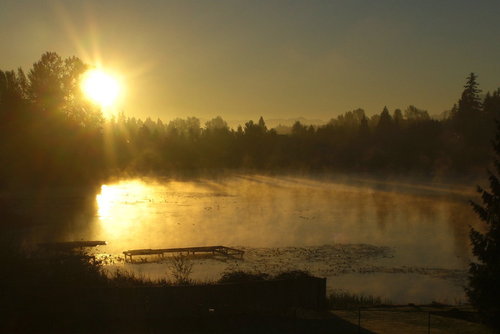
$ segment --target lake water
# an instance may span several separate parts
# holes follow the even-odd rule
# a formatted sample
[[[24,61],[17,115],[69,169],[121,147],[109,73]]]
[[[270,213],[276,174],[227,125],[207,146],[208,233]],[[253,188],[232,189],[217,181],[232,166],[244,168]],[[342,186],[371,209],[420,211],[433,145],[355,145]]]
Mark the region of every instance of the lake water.
[[[244,174],[211,179],[175,180],[132,179],[103,185],[94,200],[94,208],[74,217],[62,240],[98,239],[108,241],[103,252],[119,255],[127,249],[185,247],[222,245],[242,248],[247,252],[243,261],[228,262],[206,260],[195,262],[193,276],[197,279],[215,279],[222,271],[236,269],[267,271],[297,269],[306,269],[317,275],[328,277],[328,289],[345,289],[353,292],[376,295],[400,303],[414,302],[419,303],[434,301],[453,302],[464,299],[463,288],[466,268],[471,258],[468,234],[470,225],[477,226],[478,220],[467,203],[468,199],[476,198],[473,187],[438,184],[366,179],[348,177],[326,178],[250,175]],[[165,264],[143,264],[120,264],[125,268],[150,277],[165,277]]]

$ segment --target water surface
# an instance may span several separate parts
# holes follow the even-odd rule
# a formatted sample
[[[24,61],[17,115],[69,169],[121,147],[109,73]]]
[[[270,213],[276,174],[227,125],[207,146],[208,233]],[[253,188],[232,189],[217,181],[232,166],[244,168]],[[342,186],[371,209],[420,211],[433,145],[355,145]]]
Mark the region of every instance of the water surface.
[[[467,203],[468,199],[476,196],[470,188],[382,182],[375,182],[371,180],[335,179],[314,180],[309,178],[252,176],[243,175],[215,180],[177,181],[154,181],[128,180],[118,183],[103,185],[96,198],[97,210],[92,237],[107,240],[113,250],[120,252],[126,249],[141,248],[157,248],[211,245],[224,245],[258,247],[313,246],[342,243],[350,244],[357,243],[395,247],[401,264],[436,266],[448,268],[463,267],[469,260],[468,225],[477,225],[477,219]]]
[[[377,295],[398,302],[452,301],[464,298],[460,280],[452,279],[458,270],[464,272],[471,258],[468,234],[470,225],[477,226],[479,222],[466,201],[476,197],[473,187],[439,184],[353,178],[316,178],[285,176],[267,176],[242,174],[222,178],[189,180],[133,179],[102,185],[94,201],[93,215],[79,215],[77,220],[84,223],[70,225],[64,238],[68,240],[95,239],[108,241],[105,252],[119,254],[128,249],[182,247],[216,245],[242,247],[250,251],[247,264],[262,269],[263,257],[268,256],[271,267],[286,263],[290,267],[304,268],[329,277],[329,288],[340,288]],[[126,265],[133,270],[156,278],[165,274],[165,267],[150,265]],[[371,248],[361,246],[349,256],[345,255],[352,248],[339,246],[363,244],[383,248],[384,252],[371,256]],[[213,279],[214,272],[199,265],[194,274],[198,278],[208,277]],[[298,249],[306,249],[322,256],[318,261],[302,258]],[[204,264],[219,271],[235,264]],[[273,252],[287,253],[288,257],[273,256]],[[351,272],[336,269],[353,267]]]

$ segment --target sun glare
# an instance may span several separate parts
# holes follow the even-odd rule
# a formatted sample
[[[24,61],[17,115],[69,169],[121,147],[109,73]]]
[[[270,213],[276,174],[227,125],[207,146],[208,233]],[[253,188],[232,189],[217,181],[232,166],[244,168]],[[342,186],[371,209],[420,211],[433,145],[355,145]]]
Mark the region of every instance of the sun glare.
[[[127,181],[116,184],[101,186],[101,192],[96,196],[97,210],[97,216],[106,239],[112,242],[127,234],[134,235],[135,232],[138,235],[141,228],[141,221],[148,218],[148,210],[149,202],[143,202],[143,199],[151,197],[151,187],[146,186],[142,181]]]
[[[118,80],[111,75],[100,69],[93,69],[86,72],[83,77],[82,84],[82,89],[86,97],[103,108],[107,108],[113,106],[117,99],[120,92],[120,86]]]

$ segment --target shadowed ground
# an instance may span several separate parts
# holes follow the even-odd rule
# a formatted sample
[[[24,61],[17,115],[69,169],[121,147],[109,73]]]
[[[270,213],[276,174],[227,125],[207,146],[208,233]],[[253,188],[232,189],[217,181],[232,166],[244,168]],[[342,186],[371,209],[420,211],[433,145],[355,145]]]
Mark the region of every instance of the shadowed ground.
[[[418,333],[428,333],[429,327],[429,312],[430,314],[430,333],[437,334],[453,333],[476,334],[488,334],[492,332],[479,322],[477,313],[468,306],[459,306],[455,307],[445,306],[395,306],[393,307],[376,307],[361,310],[361,325],[367,332],[381,334]],[[358,324],[358,310],[335,310],[330,312],[338,319],[354,324]]]

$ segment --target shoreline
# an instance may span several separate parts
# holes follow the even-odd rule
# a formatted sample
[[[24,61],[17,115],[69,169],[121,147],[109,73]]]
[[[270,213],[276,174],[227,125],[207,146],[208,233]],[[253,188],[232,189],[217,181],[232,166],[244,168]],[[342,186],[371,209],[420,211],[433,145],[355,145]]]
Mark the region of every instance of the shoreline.
[[[403,304],[414,303],[422,304],[434,302],[444,302],[457,305],[466,298],[463,289],[467,282],[467,268],[447,268],[397,264],[398,258],[393,248],[363,244],[337,244],[332,245],[301,247],[257,248],[245,247],[235,247],[246,251],[243,260],[212,257],[187,257],[193,265],[192,279],[197,282],[215,282],[224,272],[241,271],[274,275],[291,270],[299,270],[306,271],[315,276],[327,278],[327,293],[340,289],[363,295],[372,295]],[[105,267],[107,271],[124,270],[137,276],[155,280],[171,278],[168,267],[169,259],[165,258],[160,261],[140,261],[126,264],[121,256],[114,256]],[[420,296],[420,300],[407,300],[412,296]]]

